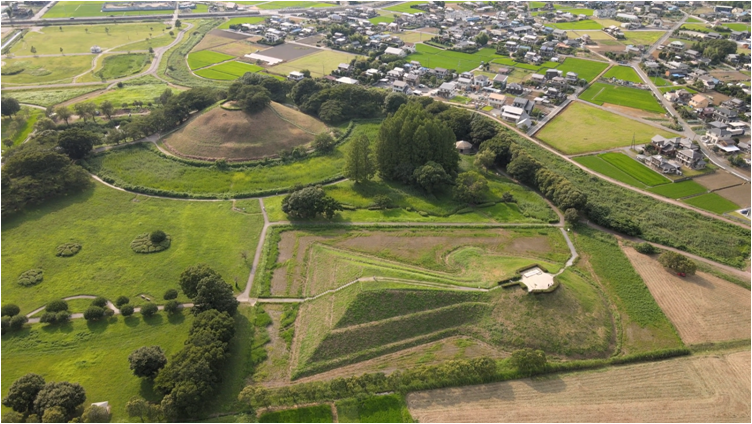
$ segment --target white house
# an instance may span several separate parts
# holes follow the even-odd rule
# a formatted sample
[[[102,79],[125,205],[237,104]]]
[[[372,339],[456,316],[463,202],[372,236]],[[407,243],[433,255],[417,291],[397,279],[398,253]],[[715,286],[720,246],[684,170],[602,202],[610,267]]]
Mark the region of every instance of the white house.
[[[439,87],[438,94],[441,96],[448,98],[454,97],[456,89],[456,84],[453,82],[445,82]]]
[[[387,47],[385,51],[383,52],[386,54],[395,55],[400,57],[404,57],[406,56],[406,52],[402,49],[401,48]]]
[[[410,91],[409,86],[406,82],[402,81],[394,81],[393,85],[392,86],[392,91],[404,94],[409,94]]]

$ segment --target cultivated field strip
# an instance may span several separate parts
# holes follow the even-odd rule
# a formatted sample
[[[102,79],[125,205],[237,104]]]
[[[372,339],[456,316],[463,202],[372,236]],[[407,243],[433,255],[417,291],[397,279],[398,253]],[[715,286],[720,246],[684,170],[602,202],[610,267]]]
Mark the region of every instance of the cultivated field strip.
[[[459,388],[412,393],[406,397],[411,414],[419,422],[741,422],[750,420],[750,351],[744,351],[720,356],[700,356],[613,368],[594,372],[584,372],[538,379],[528,379]]]
[[[698,272],[696,276],[680,277],[664,269],[655,259],[637,252],[627,246],[624,250],[631,263],[643,279],[659,305],[678,331],[684,343],[691,344],[748,338],[752,330],[751,319],[750,292],[743,288],[706,273]]]

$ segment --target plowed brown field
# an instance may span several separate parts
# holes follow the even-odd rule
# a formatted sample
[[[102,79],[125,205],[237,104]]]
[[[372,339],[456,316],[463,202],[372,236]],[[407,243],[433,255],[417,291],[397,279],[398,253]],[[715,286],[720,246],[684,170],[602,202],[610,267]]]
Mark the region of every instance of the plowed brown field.
[[[667,271],[654,258],[639,253],[629,247],[625,247],[624,251],[658,303],[677,329],[682,340],[687,344],[691,344],[748,338],[752,329],[751,318],[750,291],[706,273],[698,272],[696,276],[680,277]]]
[[[609,368],[598,372],[582,372],[533,380],[528,379],[466,387],[411,393],[407,398],[409,410],[417,422],[750,422],[750,351],[744,351],[718,356],[696,356],[657,362]]]

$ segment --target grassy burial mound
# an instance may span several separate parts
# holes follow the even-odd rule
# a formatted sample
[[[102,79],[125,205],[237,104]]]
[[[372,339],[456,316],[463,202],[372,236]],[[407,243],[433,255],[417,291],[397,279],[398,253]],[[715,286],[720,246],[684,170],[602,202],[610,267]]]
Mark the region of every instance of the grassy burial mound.
[[[606,357],[609,353],[613,333],[607,308],[594,287],[574,273],[567,272],[561,276],[559,290],[543,295],[529,295],[519,288],[499,289],[488,292],[437,289],[418,285],[384,282],[362,282],[302,304],[300,308],[291,358],[292,378],[309,375],[458,335],[479,339],[501,352],[527,347],[542,349],[551,355],[562,357]]]
[[[95,72],[95,75],[102,79],[106,80],[120,78],[138,73],[146,66],[149,60],[149,55],[145,54],[127,54],[107,56],[104,58],[101,69]]]
[[[327,230],[275,230],[267,240],[267,250],[262,260],[261,271],[257,274],[254,288],[260,296],[316,296],[327,291],[339,288],[358,279],[369,280],[376,277],[381,280],[429,284],[435,287],[493,288],[501,281],[514,277],[519,269],[537,264],[552,272],[557,272],[569,257],[570,253],[560,232],[553,228],[544,228],[511,230],[495,228],[469,229],[409,229],[399,228],[374,230],[334,228]]]
[[[247,160],[275,156],[281,150],[309,144],[316,133],[325,132],[327,128],[323,123],[312,117],[278,104],[274,103],[261,112],[251,115],[243,111],[232,111],[217,107],[205,112],[177,131],[171,134],[164,142],[169,149],[178,154],[186,157],[211,159],[222,158],[230,160]]]

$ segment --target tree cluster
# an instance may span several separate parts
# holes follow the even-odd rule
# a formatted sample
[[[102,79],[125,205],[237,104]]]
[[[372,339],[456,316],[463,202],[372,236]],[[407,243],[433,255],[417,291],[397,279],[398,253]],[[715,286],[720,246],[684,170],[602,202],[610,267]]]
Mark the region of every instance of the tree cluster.
[[[308,219],[313,218],[322,213],[327,219],[331,219],[337,211],[343,210],[341,204],[333,198],[327,195],[320,186],[316,186],[297,189],[285,196],[282,202],[282,211],[292,218],[301,219]]]
[[[690,275],[694,275],[697,268],[696,264],[691,260],[685,256],[671,251],[665,251],[658,258],[660,264],[669,269],[681,274]]]
[[[2,318],[1,333],[4,334],[8,331],[16,331],[21,329],[29,321],[25,315],[20,315],[20,308],[14,304],[7,304],[2,306],[2,310],[1,312]]]
[[[374,90],[355,85],[343,85],[329,86],[314,82],[309,79],[304,79],[296,84],[291,93],[292,98],[304,113],[318,116],[323,121],[329,123],[335,123],[357,118],[372,118],[381,116],[386,93],[380,90]]]
[[[215,310],[233,315],[236,311],[238,306],[238,302],[235,298],[230,285],[224,281],[220,275],[206,264],[200,264],[187,269],[181,274],[179,282],[180,286],[183,291],[193,302],[192,313],[197,314],[209,310]]]
[[[86,399],[85,391],[78,383],[60,382],[45,382],[44,378],[39,375],[30,373],[18,378],[10,387],[7,395],[2,401],[3,405],[12,409],[17,415],[13,417],[3,417],[3,422],[10,418],[16,422],[49,422],[67,422],[82,415],[84,403]]]
[[[703,57],[710,59],[712,64],[716,64],[724,60],[727,55],[735,53],[737,49],[737,45],[734,41],[722,39],[705,39],[692,44],[692,49],[701,53]]]

